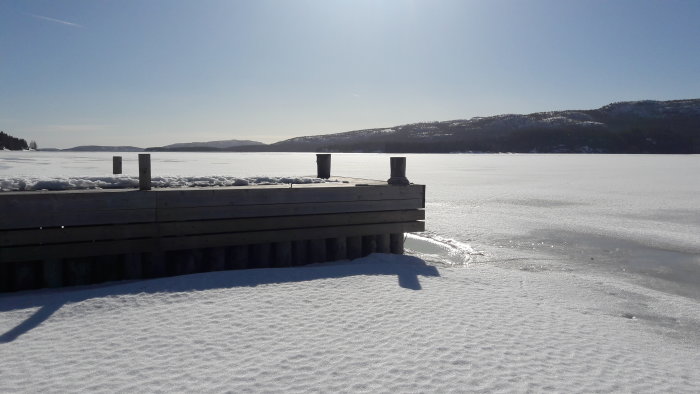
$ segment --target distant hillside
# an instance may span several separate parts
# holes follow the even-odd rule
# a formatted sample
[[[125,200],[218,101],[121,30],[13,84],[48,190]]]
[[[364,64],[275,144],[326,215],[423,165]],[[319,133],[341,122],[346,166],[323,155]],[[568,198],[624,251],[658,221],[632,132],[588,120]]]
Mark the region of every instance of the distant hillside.
[[[487,152],[636,153],[700,153],[700,99],[667,101],[642,101],[613,103],[594,110],[578,110],[543,112],[524,115],[510,114],[461,120],[411,124],[386,128],[362,130],[333,134],[292,138],[266,146],[234,148],[238,151],[299,151],[358,152],[413,152],[418,153]]]
[[[464,152],[581,153],[700,153],[700,98],[686,100],[617,102],[597,109],[542,112],[524,115],[509,114],[460,120],[418,123],[385,128],[367,129],[333,134],[298,137],[267,145],[256,141],[238,140],[181,143],[145,149],[149,151],[213,151],[338,152],[437,153]],[[144,149],[131,146],[93,146],[70,147],[64,151],[87,151],[106,152],[127,151],[138,152]],[[14,144],[24,144],[18,148],[0,144],[7,149],[27,149],[27,142],[1,133],[5,141],[12,140]]]
[[[92,152],[140,152],[145,149],[131,146],[105,146],[87,145],[85,146],[79,146],[71,148],[66,149],[62,149],[62,151],[69,151]]]
[[[222,140],[220,141],[199,142],[183,143],[179,143],[158,147],[147,148],[146,151],[216,151],[245,146],[262,146],[266,145],[258,141],[242,140]]]

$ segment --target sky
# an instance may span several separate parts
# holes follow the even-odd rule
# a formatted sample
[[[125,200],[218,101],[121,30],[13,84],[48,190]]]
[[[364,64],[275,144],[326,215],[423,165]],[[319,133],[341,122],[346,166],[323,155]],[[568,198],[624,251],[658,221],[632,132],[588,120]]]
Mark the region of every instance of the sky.
[[[121,0],[0,0],[0,130],[38,143],[40,147],[66,148],[78,145],[127,145],[146,147],[181,142],[248,139],[269,143],[293,137],[509,113],[528,113],[553,110],[597,108],[611,102],[647,99],[661,100],[700,98],[700,0],[455,0],[249,0],[155,0],[143,1]]]

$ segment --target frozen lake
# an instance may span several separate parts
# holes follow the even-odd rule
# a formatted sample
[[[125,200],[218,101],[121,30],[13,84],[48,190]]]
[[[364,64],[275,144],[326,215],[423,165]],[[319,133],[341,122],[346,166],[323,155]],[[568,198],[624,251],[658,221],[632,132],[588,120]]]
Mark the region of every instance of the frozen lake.
[[[447,256],[424,242],[409,242],[409,246],[422,252],[421,257],[450,264],[466,260],[472,263],[490,263],[527,270],[561,269],[572,270],[600,270],[617,274],[656,289],[700,299],[700,205],[697,200],[700,195],[700,155],[565,155],[469,154],[447,155],[407,155],[407,175],[412,182],[427,184],[427,226],[431,238],[451,242],[457,246],[446,251],[468,254],[457,258]],[[270,176],[286,177],[315,174],[315,155],[311,153],[187,153],[153,152],[152,157],[153,176],[201,176],[222,175],[239,177]],[[111,153],[27,152],[0,152],[0,178],[21,177],[111,176]],[[373,179],[389,178],[389,154],[333,154],[332,174]],[[125,175],[137,176],[137,153],[122,153]],[[463,244],[470,245],[477,253],[473,253]]]
[[[0,295],[0,386],[7,392],[83,391],[326,392],[458,392],[466,390],[489,392],[699,392],[698,349],[700,345],[700,211],[698,207],[700,156],[564,155],[501,155],[407,155],[409,180],[427,185],[427,235],[408,238],[407,247],[420,258],[376,254],[359,260],[291,268],[214,272],[176,277]],[[152,153],[153,176],[296,177],[315,173],[314,153]],[[111,153],[0,152],[0,178],[111,177]],[[333,174],[374,179],[389,178],[389,154],[333,154]],[[136,153],[123,153],[125,177],[137,175]],[[419,288],[401,287],[401,276],[417,277]]]

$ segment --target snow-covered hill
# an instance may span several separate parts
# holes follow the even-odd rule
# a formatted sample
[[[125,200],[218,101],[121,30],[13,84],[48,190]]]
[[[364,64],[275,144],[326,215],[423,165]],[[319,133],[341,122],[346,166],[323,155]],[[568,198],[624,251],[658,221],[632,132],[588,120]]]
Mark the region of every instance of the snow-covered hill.
[[[109,146],[87,145],[77,146],[72,148],[64,149],[62,151],[68,151],[91,152],[139,152],[143,151],[143,148],[136,147],[132,146]]]
[[[643,118],[659,118],[682,115],[685,116],[700,116],[700,100],[696,99],[690,100],[658,101],[649,100],[626,102],[620,102],[609,104],[600,108],[599,111],[612,115],[625,116],[633,116]]]
[[[610,104],[595,110],[574,110],[541,112],[524,115],[511,114],[436,122],[410,124],[386,128],[366,129],[333,134],[297,137],[270,145],[271,150],[292,151],[356,151],[409,152],[494,151],[531,152],[572,151],[676,153],[684,153],[683,148],[696,147],[700,152],[700,138],[697,131],[700,120],[700,98],[691,100],[622,102]]]
[[[178,143],[167,145],[161,148],[168,149],[195,148],[204,147],[209,148],[224,149],[233,147],[242,146],[265,145],[262,143],[257,141],[245,140],[224,140],[204,142]]]

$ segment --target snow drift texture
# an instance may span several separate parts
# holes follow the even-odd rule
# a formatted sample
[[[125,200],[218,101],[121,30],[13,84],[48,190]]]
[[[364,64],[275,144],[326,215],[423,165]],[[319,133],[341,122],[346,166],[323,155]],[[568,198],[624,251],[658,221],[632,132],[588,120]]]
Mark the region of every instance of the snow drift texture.
[[[64,190],[103,189],[138,188],[139,182],[138,177],[128,176],[84,176],[80,177],[10,177],[0,178],[0,191]],[[322,183],[327,181],[322,179],[306,177],[256,177],[240,178],[228,176],[160,176],[152,178],[152,186],[157,188],[190,187],[235,186],[260,185],[295,184]]]
[[[293,268],[217,272],[128,283],[0,296],[0,387],[5,392],[472,392],[696,392],[700,387],[698,342],[684,342],[665,337],[670,322],[654,320],[651,314],[630,309],[630,299],[643,297],[648,309],[685,317],[697,312],[697,303],[601,277],[594,278],[553,271],[529,272],[478,264],[465,268],[436,268],[409,256],[375,255],[351,262]],[[674,322],[692,327],[692,320]]]

